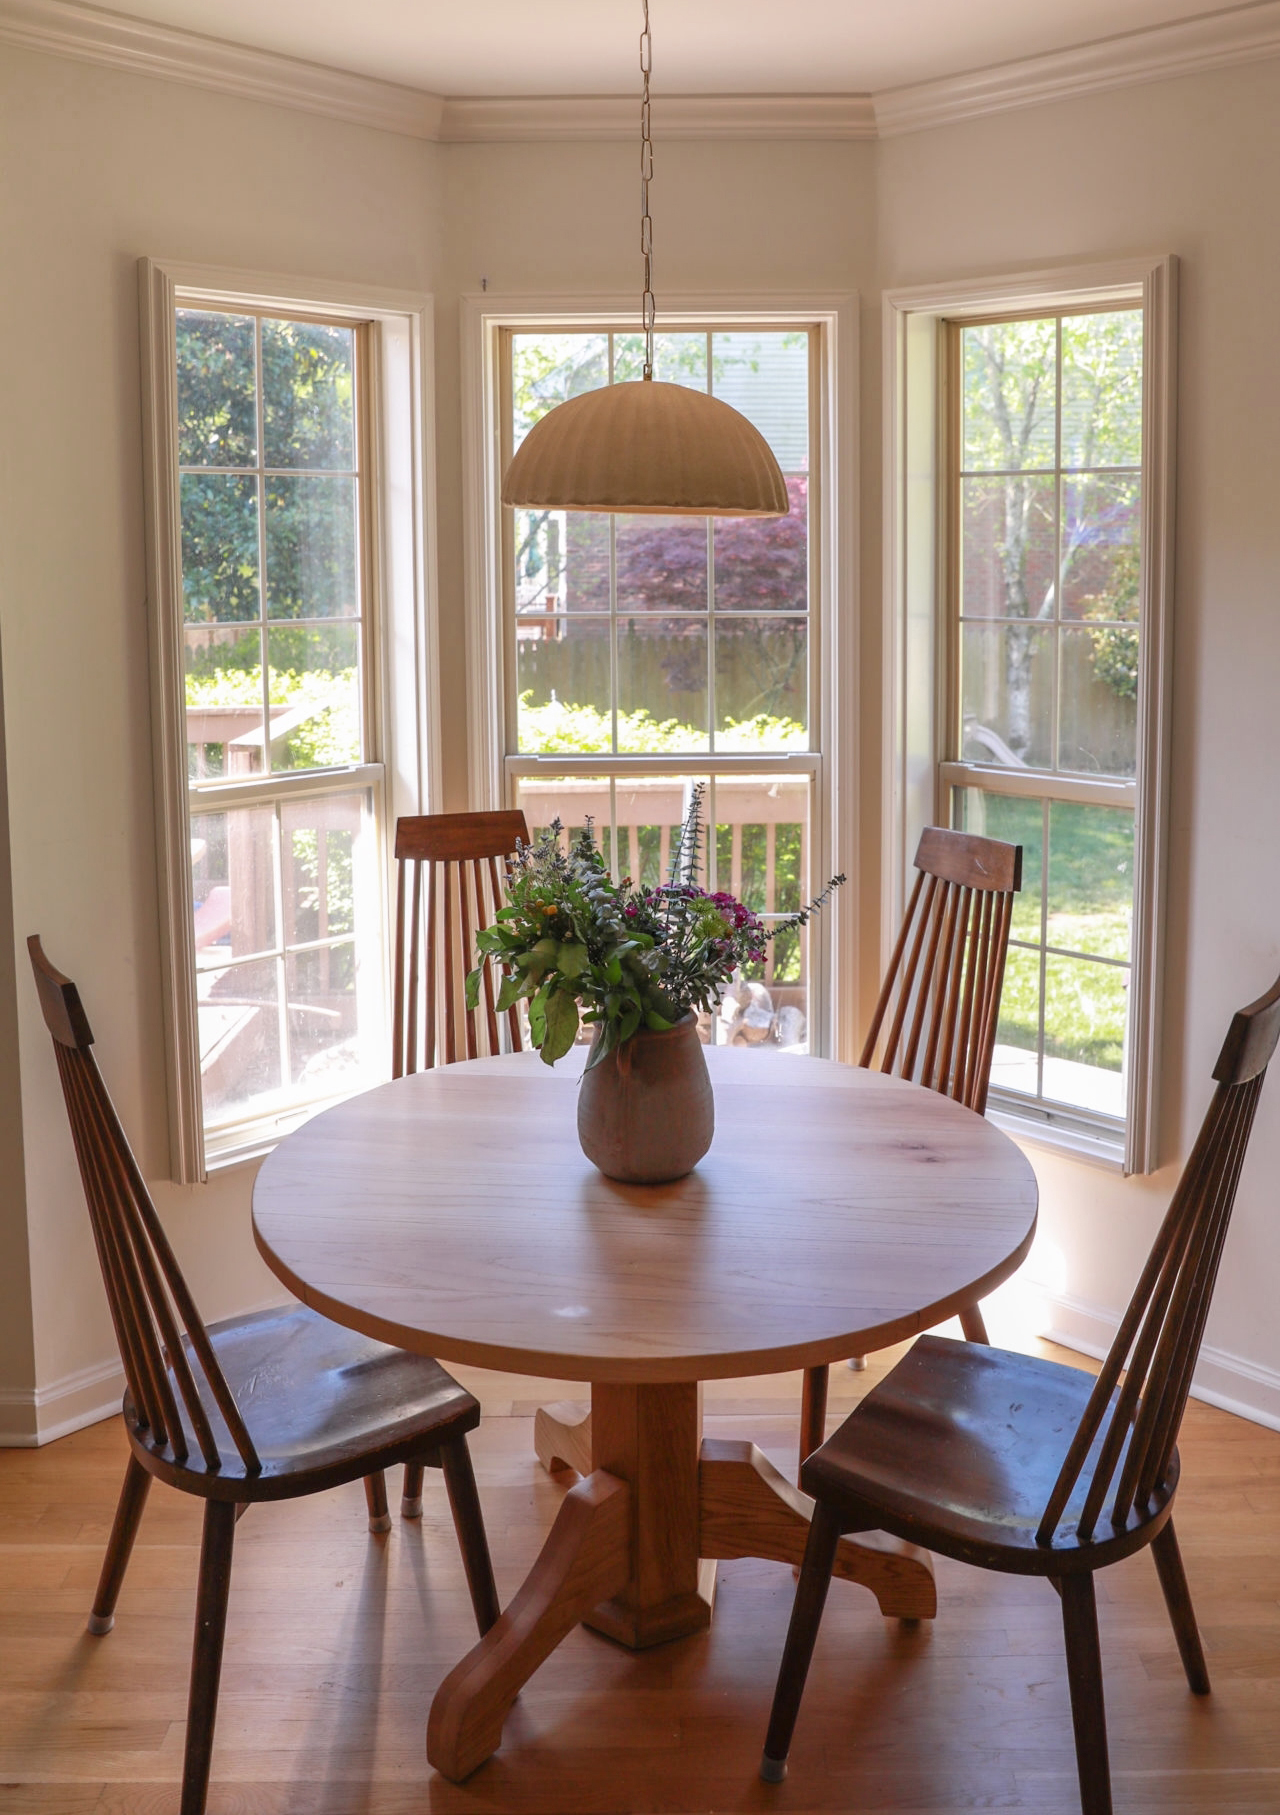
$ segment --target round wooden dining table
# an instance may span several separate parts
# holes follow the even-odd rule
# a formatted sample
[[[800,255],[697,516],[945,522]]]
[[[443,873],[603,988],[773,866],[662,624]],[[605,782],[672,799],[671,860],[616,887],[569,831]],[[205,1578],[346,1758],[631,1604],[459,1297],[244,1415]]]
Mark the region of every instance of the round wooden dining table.
[[[453,1064],[380,1086],[324,1112],[287,1137],[263,1163],[254,1190],[254,1234],[266,1262],[302,1301],[346,1326],[437,1359],[592,1384],[589,1438],[565,1416],[539,1414],[541,1452],[562,1454],[586,1471],[566,1495],[537,1562],[497,1623],[444,1680],[431,1703],[427,1758],[450,1780],[463,1780],[499,1747],[504,1719],[522,1684],[579,1621],[637,1649],[688,1635],[710,1623],[716,1559],[758,1557],[800,1562],[812,1504],[748,1442],[702,1440],[700,1382],[826,1364],[907,1339],[972,1303],[1015,1271],[1034,1237],[1038,1188],[1028,1160],[994,1125],[941,1095],[867,1069],[755,1050],[709,1048],[717,1127],[711,1151],[688,1178],[662,1186],[621,1185],[602,1176],[581,1153],[575,1131],[582,1048],[550,1070],[532,1053]],[[886,1615],[932,1618],[937,1604],[929,1555],[883,1533],[844,1537],[834,1573],[870,1588]]]

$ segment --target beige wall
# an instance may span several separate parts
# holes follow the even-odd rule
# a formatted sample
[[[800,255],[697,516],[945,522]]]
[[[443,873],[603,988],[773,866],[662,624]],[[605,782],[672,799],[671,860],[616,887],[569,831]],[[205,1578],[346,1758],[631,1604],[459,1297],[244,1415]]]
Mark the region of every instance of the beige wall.
[[[38,1384],[48,1425],[102,1403],[112,1346],[50,1055],[27,976],[23,936],[40,929],[54,959],[83,980],[104,1070],[151,1177],[165,1168],[144,596],[135,260],[140,255],[435,291],[441,662],[446,803],[465,802],[465,641],[461,597],[458,299],[488,278],[490,295],[635,290],[635,152],[628,144],[442,147],[97,68],[5,50],[0,52],[0,276],[2,439],[0,614],[10,845],[0,816],[0,942],[0,1040],[0,1429],[16,1436]],[[874,976],[879,727],[879,287],[1140,251],[1176,251],[1183,260],[1182,411],[1164,1144],[1171,1160],[1186,1149],[1228,1005],[1255,994],[1280,966],[1279,715],[1273,706],[1280,640],[1272,577],[1280,568],[1272,268],[1280,245],[1280,62],[1000,117],[881,144],[660,145],[655,189],[657,291],[862,291],[863,848],[858,855],[868,976]],[[1129,1183],[1082,1164],[1036,1155],[1046,1205],[1040,1267],[1057,1288],[1056,1320],[1090,1342],[1122,1302],[1174,1175]],[[1280,1239],[1265,1183],[1280,1158],[1280,1088],[1265,1104],[1210,1340],[1246,1370],[1220,1365],[1214,1383],[1280,1416],[1280,1336],[1272,1313]],[[251,1166],[196,1191],[157,1186],[157,1198],[209,1317],[268,1300],[278,1289],[254,1255],[247,1225]],[[5,851],[12,854],[12,938],[5,922]],[[20,1034],[21,1122],[15,1117],[15,1021]]]
[[[1273,431],[1280,397],[1276,302],[1280,225],[1280,62],[1273,62],[1018,112],[885,142],[880,149],[880,277],[886,287],[1138,253],[1177,253],[1181,261],[1180,412],[1162,1146],[1170,1162],[1184,1155],[1208,1099],[1208,1077],[1230,1010],[1262,992],[1280,970],[1280,713],[1276,701],[1280,670],[1280,449]],[[1043,1198],[1044,1270],[1080,1309],[1060,1305],[1054,1321],[1087,1340],[1122,1305],[1175,1176],[1171,1165],[1151,1180],[1126,1182],[1092,1167],[1036,1156]],[[1211,1356],[1203,1377],[1219,1393],[1251,1392],[1253,1405],[1280,1421],[1280,1230],[1274,1185],[1280,1154],[1280,1079],[1264,1097],[1208,1335],[1209,1345],[1246,1362],[1243,1375]]]
[[[0,46],[0,297],[0,372],[5,460],[0,498],[0,605],[26,1180],[25,1235],[20,1170],[0,1200],[4,1259],[28,1240],[35,1371],[0,1377],[0,1429],[21,1426],[33,1384],[63,1396],[41,1412],[45,1425],[103,1402],[99,1374],[114,1352],[48,1040],[37,1012],[23,940],[39,930],[53,960],[82,982],[103,1068],[148,1175],[161,1174],[166,1160],[144,589],[136,260],[140,255],[427,290],[435,279],[438,165],[435,148],[400,137]],[[210,1318],[279,1294],[253,1251],[247,1225],[248,1174],[245,1168],[206,1190],[157,1192]],[[11,1332],[9,1295],[24,1295],[6,1268],[0,1318]],[[8,1031],[0,965],[0,1036]]]

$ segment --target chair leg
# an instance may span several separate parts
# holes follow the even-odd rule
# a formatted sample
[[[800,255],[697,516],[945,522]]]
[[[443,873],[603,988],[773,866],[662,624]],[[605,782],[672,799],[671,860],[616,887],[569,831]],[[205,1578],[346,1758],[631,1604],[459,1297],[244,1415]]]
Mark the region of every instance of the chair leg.
[[[959,1314],[963,1335],[967,1341],[990,1346],[990,1341],[980,1306],[976,1303],[963,1309]]]
[[[806,1369],[804,1373],[801,1414],[799,1460],[801,1465],[825,1440],[825,1427],[829,1380],[829,1368],[824,1365]]]
[[[237,1509],[232,1502],[206,1501],[202,1542],[180,1815],[204,1815],[211,1763]]]
[[[482,1638],[498,1620],[500,1612],[485,1529],[468,1447],[464,1437],[441,1447],[439,1453],[479,1634]]]
[[[383,1471],[379,1470],[365,1478],[364,1482],[368,1512],[368,1528],[371,1533],[380,1534],[390,1531],[392,1523],[389,1511],[385,1475]]]
[[[1196,1695],[1207,1695],[1210,1691],[1210,1683],[1197,1625],[1173,1525],[1170,1519],[1152,1543],[1152,1552],[1189,1686]]]
[[[1060,1584],[1069,1681],[1082,1810],[1082,1815],[1113,1815],[1105,1719],[1105,1709],[1093,1575],[1083,1574],[1061,1577]]]
[[[132,1455],[128,1464],[92,1609],[88,1622],[88,1630],[95,1635],[107,1634],[114,1626],[114,1611],[146,1502],[152,1477]]]
[[[423,1489],[424,1465],[420,1462],[409,1462],[404,1465],[404,1476],[401,1506],[401,1516],[407,1519],[421,1518],[423,1509]]]
[[[781,1664],[759,1773],[764,1782],[779,1783],[785,1779],[792,1737],[829,1586],[840,1534],[840,1521],[834,1512],[819,1501],[814,1510]]]

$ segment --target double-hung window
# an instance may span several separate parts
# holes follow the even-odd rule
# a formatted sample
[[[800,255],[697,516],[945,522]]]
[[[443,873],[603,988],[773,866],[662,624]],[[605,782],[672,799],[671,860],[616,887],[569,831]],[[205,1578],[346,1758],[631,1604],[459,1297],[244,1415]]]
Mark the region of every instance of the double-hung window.
[[[180,289],[149,266],[149,471],[157,739],[175,1177],[198,1178],[207,1166],[260,1151],[324,1103],[363,1087],[386,1073],[384,852],[386,684],[380,647],[385,529],[378,492],[380,326],[354,311]]]
[[[991,1106],[1056,1140],[1143,1167],[1151,1149],[1154,1023],[1158,1000],[1160,818],[1163,759],[1164,592],[1167,582],[1171,357],[1167,298],[1130,285],[1110,297],[1095,291],[1016,306],[936,308],[930,376],[918,358],[913,381],[907,332],[906,416],[934,383],[935,541],[931,551],[917,531],[912,549],[910,481],[902,491],[906,566],[930,560],[937,576],[935,819],[1023,846],[1023,886],[1015,905],[992,1073]]]
[[[495,708],[502,716],[504,789],[535,831],[559,818],[566,837],[589,820],[614,875],[647,884],[663,879],[692,788],[702,782],[708,835],[699,878],[707,888],[731,891],[773,925],[807,901],[827,852],[823,758],[820,417],[820,331],[805,321],[686,326],[657,336],[655,377],[707,391],[739,408],[765,434],[785,475],[791,514],[770,520],[587,514],[550,510],[503,510],[499,526],[502,641]],[[498,338],[501,458],[507,461],[533,423],[556,403],[596,387],[640,380],[643,338],[609,328],[570,330],[506,327]],[[820,1044],[823,1007],[814,988],[816,942],[814,929],[781,931],[763,964],[735,980],[701,1030],[708,1041],[803,1051]]]

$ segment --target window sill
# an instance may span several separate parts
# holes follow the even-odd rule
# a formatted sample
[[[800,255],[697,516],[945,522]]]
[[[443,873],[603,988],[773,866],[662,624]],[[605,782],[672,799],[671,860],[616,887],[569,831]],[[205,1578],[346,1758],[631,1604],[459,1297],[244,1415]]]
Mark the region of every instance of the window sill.
[[[264,1158],[288,1135],[324,1111],[373,1087],[384,1079],[373,1077],[364,1079],[353,1088],[288,1110],[276,1112],[219,1129],[205,1132],[205,1171],[209,1174]]]
[[[1093,1129],[1070,1122],[1045,1119],[1037,1115],[1021,1112],[1009,1105],[988,1103],[987,1119],[1019,1143],[1032,1145],[1082,1161],[1119,1175],[1125,1175],[1125,1137],[1122,1129],[1112,1130]]]

